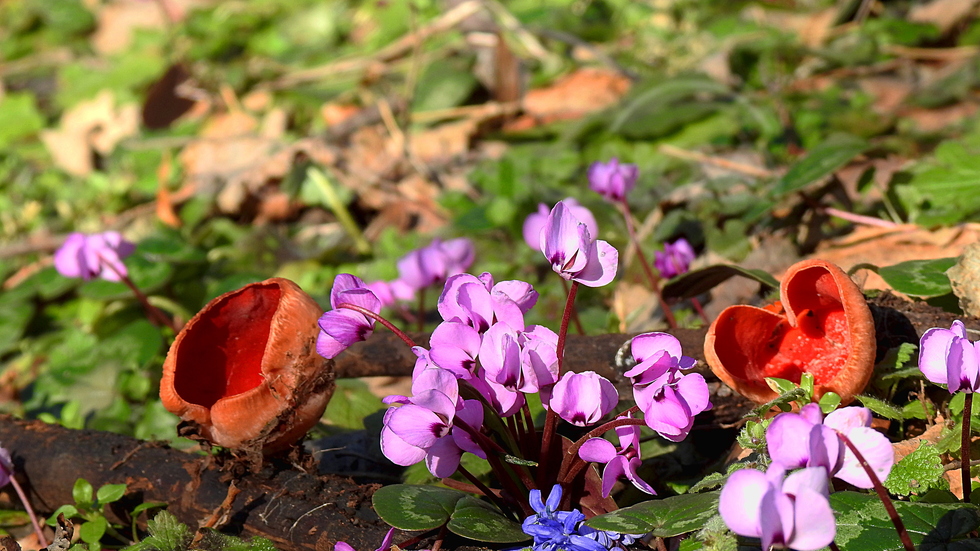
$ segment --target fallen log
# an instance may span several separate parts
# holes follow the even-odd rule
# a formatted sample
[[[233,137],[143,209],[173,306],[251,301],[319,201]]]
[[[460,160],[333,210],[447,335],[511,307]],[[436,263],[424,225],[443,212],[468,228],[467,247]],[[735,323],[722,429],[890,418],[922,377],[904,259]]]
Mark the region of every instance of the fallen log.
[[[371,498],[378,484],[359,485],[344,476],[316,476],[281,462],[267,463],[259,473],[236,477],[220,470],[217,462],[210,458],[112,433],[86,430],[72,430],[38,421],[24,421],[0,415],[0,443],[11,453],[18,479],[23,482],[35,508],[48,513],[65,504],[73,503],[72,488],[77,478],[85,478],[96,488],[108,483],[126,483],[128,489],[124,499],[110,505],[107,512],[110,520],[129,524],[129,511],[139,503],[156,501],[169,503],[167,510],[195,530],[209,518],[227,516],[221,532],[249,537],[260,536],[271,539],[281,551],[303,550],[332,551],[335,541],[346,541],[358,549],[375,549],[388,529],[371,508]],[[221,508],[233,479],[239,492],[226,510]],[[9,505],[19,507],[19,500],[8,485],[0,496]]]

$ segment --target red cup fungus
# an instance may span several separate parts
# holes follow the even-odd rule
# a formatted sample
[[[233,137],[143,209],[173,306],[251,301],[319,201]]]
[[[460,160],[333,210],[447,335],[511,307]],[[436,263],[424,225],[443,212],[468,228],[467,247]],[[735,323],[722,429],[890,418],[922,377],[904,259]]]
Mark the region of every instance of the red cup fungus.
[[[334,390],[333,362],[316,354],[316,342],[319,331],[317,321],[323,311],[312,298],[290,280],[273,278],[218,296],[192,318],[177,336],[166,357],[160,393],[163,405],[192,428],[191,433],[222,447],[274,453],[287,448],[301,438],[319,421]]]
[[[780,284],[780,301],[764,308],[745,305],[732,306],[722,311],[709,328],[704,347],[705,357],[714,374],[739,393],[760,404],[774,399],[777,395],[766,383],[765,377],[776,377],[799,383],[804,371],[814,376],[814,394],[818,398],[828,391],[838,393],[845,405],[864,389],[872,375],[876,350],[874,322],[865,298],[854,282],[837,265],[821,260],[806,260],[791,266]]]

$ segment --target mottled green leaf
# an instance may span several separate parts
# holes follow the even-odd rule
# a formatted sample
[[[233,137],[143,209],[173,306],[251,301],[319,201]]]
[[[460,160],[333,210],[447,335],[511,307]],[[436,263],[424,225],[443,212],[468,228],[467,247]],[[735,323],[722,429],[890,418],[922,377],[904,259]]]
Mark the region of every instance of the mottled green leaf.
[[[890,286],[901,293],[922,298],[938,297],[953,292],[948,276],[944,273],[956,263],[957,258],[942,258],[938,259],[909,261],[885,267],[875,268],[869,265],[861,265],[877,272]]]
[[[434,529],[447,523],[454,510],[458,501],[469,495],[459,491],[431,486],[423,486],[399,484],[382,487],[373,495],[372,500],[375,510],[382,519],[390,525],[400,529],[413,531]]]
[[[528,540],[529,536],[523,532],[520,524],[506,517],[496,508],[490,504],[471,496],[465,496],[457,502],[447,526],[450,531],[458,535],[479,541],[498,543],[513,543]]]
[[[589,519],[586,524],[594,528],[628,534],[643,534],[649,532],[658,537],[670,537],[694,531],[701,528],[709,518],[717,514],[719,491],[692,494],[684,494],[663,499],[651,500]]]
[[[864,551],[902,551],[904,548],[883,505],[876,495],[845,491],[832,494],[829,499],[837,517],[837,535],[835,541],[841,549],[852,549]],[[933,504],[917,502],[894,502],[895,506],[913,542],[920,550],[927,549],[934,551],[941,549],[971,549],[965,541],[958,541],[957,545],[969,547],[945,547],[946,544],[961,537],[980,525],[980,514],[974,506],[959,504]]]

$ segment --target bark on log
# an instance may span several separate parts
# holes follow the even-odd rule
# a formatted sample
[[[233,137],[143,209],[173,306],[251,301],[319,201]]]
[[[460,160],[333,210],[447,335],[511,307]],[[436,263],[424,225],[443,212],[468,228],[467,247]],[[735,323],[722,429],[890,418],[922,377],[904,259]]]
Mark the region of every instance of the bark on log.
[[[111,505],[111,516],[128,524],[127,512],[144,501],[168,502],[168,510],[193,529],[213,515],[226,497],[231,477],[206,457],[108,432],[69,429],[36,421],[24,421],[0,415],[0,442],[11,454],[19,480],[24,482],[33,505],[41,512],[51,512],[60,505],[73,503],[72,488],[76,478],[85,478],[96,488],[109,483],[127,483],[128,490],[124,500]],[[371,508],[371,496],[378,485],[358,485],[347,477],[309,475],[288,465],[265,465],[262,472],[237,479],[236,485],[241,491],[230,508],[230,522],[221,529],[226,533],[270,538],[281,551],[304,550],[331,551],[336,540],[346,541],[358,549],[375,549],[388,529]],[[3,500],[18,508],[19,502],[9,485],[3,491]]]

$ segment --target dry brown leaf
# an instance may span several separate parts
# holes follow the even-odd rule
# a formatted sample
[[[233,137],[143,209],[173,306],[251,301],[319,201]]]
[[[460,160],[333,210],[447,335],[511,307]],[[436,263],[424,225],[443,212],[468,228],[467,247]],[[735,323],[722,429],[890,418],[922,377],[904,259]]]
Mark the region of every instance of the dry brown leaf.
[[[211,2],[207,0],[168,0],[164,2],[158,2],[142,0],[112,0],[107,2],[97,3],[92,8],[96,10],[97,27],[91,38],[93,48],[100,54],[109,54],[121,52],[131,45],[134,33],[138,29],[164,29],[168,22],[177,22],[183,20],[189,10],[196,6],[204,6]]]
[[[902,105],[907,97],[914,91],[911,83],[904,79],[892,76],[873,76],[860,79],[858,83],[863,91],[874,98],[872,108],[876,113],[888,115],[892,113]]]
[[[847,236],[821,244],[811,258],[820,258],[837,264],[846,271],[859,263],[868,263],[880,266],[888,266],[910,260],[924,260],[960,256],[967,246],[980,240],[980,224],[965,224],[957,227],[928,230],[915,225],[902,225],[891,228],[861,226]],[[864,269],[856,277],[863,289],[879,289],[886,290],[890,288],[878,274]]]
[[[652,327],[650,322],[658,305],[658,299],[650,290],[648,285],[628,282],[629,281],[620,281],[616,286],[612,300],[612,309],[619,321],[619,332],[624,333],[639,332],[656,329],[656,327]]]
[[[927,3],[913,5],[909,11],[908,18],[912,22],[933,24],[944,34],[969,15],[978,4],[978,0],[935,0]]]
[[[58,130],[42,130],[41,138],[56,164],[72,175],[84,176],[94,171],[93,158],[93,150],[103,155],[109,154],[122,139],[137,134],[139,126],[139,109],[137,105],[131,104],[116,108],[113,93],[109,90],[103,90],[94,99],[81,102],[63,114]]]
[[[744,11],[745,15],[760,24],[777,28],[786,31],[795,32],[800,38],[804,45],[811,47],[820,47],[828,37],[837,13],[837,8],[833,7],[814,13],[801,13],[794,11],[779,11],[765,8],[754,4]]]
[[[538,124],[579,118],[586,114],[605,108],[618,102],[630,88],[630,80],[615,71],[603,68],[582,68],[560,79],[548,87],[529,91],[525,96],[523,102],[524,115],[513,122],[513,128],[519,128],[528,124],[527,118]]]
[[[322,105],[320,109],[320,115],[324,122],[329,126],[337,125],[342,123],[361,111],[358,106],[347,104],[340,104],[329,102]]]
[[[470,119],[445,124],[414,134],[411,138],[409,144],[412,155],[425,162],[446,161],[465,155],[469,150],[471,139],[477,131],[477,123]]]
[[[934,109],[914,108],[902,110],[899,115],[914,122],[918,131],[930,133],[940,131],[949,126],[959,124],[973,117],[978,112],[978,106],[973,103],[962,102]]]
[[[976,317],[980,315],[980,243],[972,243],[965,248],[959,261],[947,272],[954,294],[958,297],[960,306],[966,314]]]

